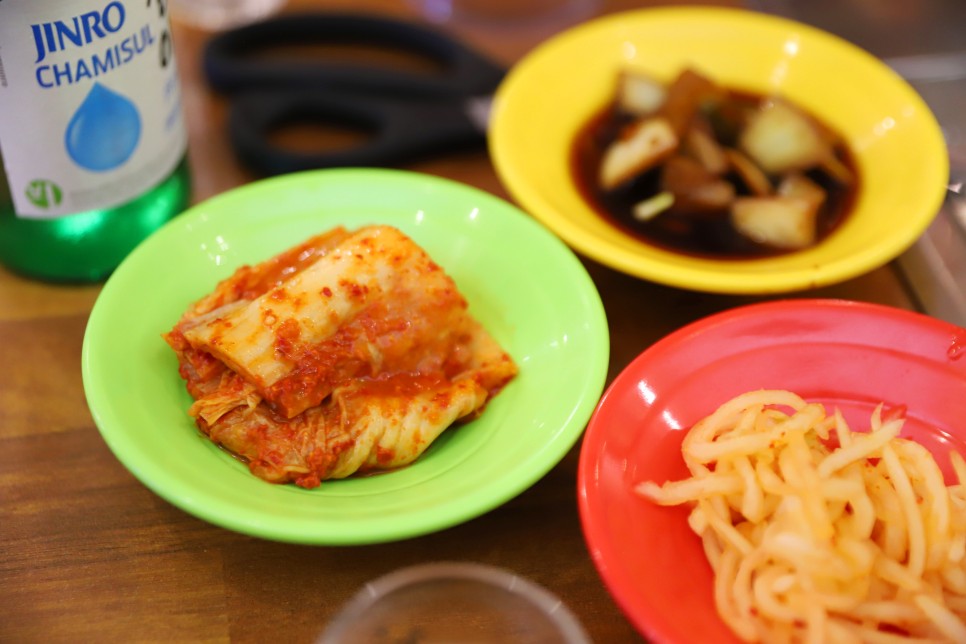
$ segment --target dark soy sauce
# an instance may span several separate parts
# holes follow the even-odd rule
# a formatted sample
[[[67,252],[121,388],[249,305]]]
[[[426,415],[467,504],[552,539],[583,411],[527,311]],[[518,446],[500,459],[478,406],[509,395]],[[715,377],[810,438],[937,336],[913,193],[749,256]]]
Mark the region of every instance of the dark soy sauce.
[[[599,168],[605,149],[633,119],[612,105],[591,119],[579,133],[572,148],[571,169],[578,189],[588,204],[604,219],[627,234],[645,243],[671,251],[708,259],[747,259],[778,256],[798,251],[780,249],[759,244],[737,232],[730,223],[727,210],[697,215],[673,212],[666,212],[646,222],[638,221],[631,213],[635,204],[660,192],[660,165],[612,191],[603,191],[598,184]],[[851,209],[858,191],[858,174],[851,152],[839,145],[835,153],[856,179],[848,185],[840,184],[818,169],[804,173],[826,191],[827,198],[818,215],[816,245],[839,226]],[[734,109],[755,110],[763,97],[745,93],[729,92],[728,103]],[[749,194],[742,181],[732,172],[723,177],[734,183],[738,197]],[[725,132],[717,137],[720,143],[734,147],[736,142]]]

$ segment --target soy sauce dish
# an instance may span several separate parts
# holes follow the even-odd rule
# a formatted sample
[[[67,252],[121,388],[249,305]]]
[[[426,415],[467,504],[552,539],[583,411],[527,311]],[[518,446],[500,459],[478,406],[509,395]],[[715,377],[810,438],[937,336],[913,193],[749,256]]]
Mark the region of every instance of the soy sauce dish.
[[[489,139],[491,155],[502,182],[520,205],[580,253],[613,268],[644,279],[698,291],[744,294],[784,293],[818,287],[855,277],[890,261],[915,242],[939,211],[948,178],[948,156],[939,124],[919,94],[883,62],[839,37],[793,21],[739,9],[709,8],[655,8],[615,14],[590,21],[546,41],[515,65],[496,93]],[[690,133],[680,132],[671,146],[660,127],[642,136],[628,163],[633,167],[641,148],[660,158],[633,178],[609,173],[618,195],[637,183],[628,211],[636,209],[641,222],[616,213],[601,200],[599,159],[587,160],[588,140],[606,130],[609,111],[618,101],[627,75],[649,79],[640,100],[653,102],[654,86],[670,104],[695,90],[674,85],[691,72],[748,104],[789,107],[813,127],[813,138],[827,140],[836,157],[830,162],[793,158],[785,167],[776,166],[770,137],[781,146],[784,135],[721,134],[724,109],[704,114],[709,101],[698,100],[697,112],[706,118],[697,135],[710,135],[728,154],[756,162],[768,183],[756,190],[754,177],[741,172],[735,161],[715,178],[692,162],[697,144]],[[698,185],[702,194],[727,200],[713,216],[726,222],[742,217],[771,235],[771,209],[778,202],[803,203],[800,186],[788,186],[789,175],[807,175],[821,185],[829,173],[852,180],[845,188],[828,194],[839,210],[811,240],[781,241],[786,247],[771,248],[755,243],[723,251],[714,225],[702,233],[711,245],[680,246],[646,232],[649,226],[668,223],[672,236],[680,225],[706,226],[709,214],[675,214],[685,201],[672,185]],[[639,124],[609,123],[615,139],[631,139]],[[675,110],[659,101],[645,108],[674,120]],[[693,157],[673,168],[660,165],[677,156]],[[746,114],[739,119],[746,125],[755,118]],[[767,142],[764,152],[751,138]],[[720,235],[735,235],[722,227]]]

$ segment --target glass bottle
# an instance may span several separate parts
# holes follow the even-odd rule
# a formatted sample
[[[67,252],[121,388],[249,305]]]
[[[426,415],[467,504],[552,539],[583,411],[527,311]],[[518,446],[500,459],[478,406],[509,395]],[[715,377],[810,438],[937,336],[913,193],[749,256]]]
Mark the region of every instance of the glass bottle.
[[[106,277],[137,244],[187,206],[190,194],[185,127],[180,101],[180,88],[172,46],[165,0],[3,0],[0,4],[0,222],[0,263],[19,273],[54,281],[95,281]]]

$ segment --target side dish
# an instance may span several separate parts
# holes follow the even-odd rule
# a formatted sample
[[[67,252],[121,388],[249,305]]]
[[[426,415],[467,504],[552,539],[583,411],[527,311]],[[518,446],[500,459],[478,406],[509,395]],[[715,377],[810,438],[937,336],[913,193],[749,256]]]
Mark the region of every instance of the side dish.
[[[391,226],[371,226],[352,231],[336,227],[255,266],[244,266],[189,308],[164,339],[175,350],[188,391],[195,400],[188,412],[206,436],[247,462],[252,473],[267,481],[315,488],[322,480],[342,478],[358,473],[397,468],[415,461],[449,425],[475,417],[518,372],[513,360],[469,313],[467,303],[450,277],[411,239]]]
[[[613,103],[581,133],[575,146],[575,175],[589,202],[607,218],[649,242],[680,251],[719,257],[746,257],[773,255],[810,247],[825,237],[844,217],[856,190],[857,178],[844,142],[822,123],[786,99],[775,96],[758,96],[725,88],[692,69],[685,69],[667,86],[638,71],[626,70],[620,74]]]
[[[661,505],[690,504],[689,527],[700,537],[715,576],[714,599],[718,613],[740,639],[751,642],[839,642],[966,641],[966,462],[957,451],[949,454],[958,483],[947,487],[938,464],[923,446],[898,436],[904,422],[904,409],[877,408],[871,416],[869,432],[853,432],[837,409],[829,416],[821,404],[807,402],[792,392],[762,390],[739,395],[690,428],[681,449],[691,477],[662,484],[647,481],[636,486],[637,493]]]

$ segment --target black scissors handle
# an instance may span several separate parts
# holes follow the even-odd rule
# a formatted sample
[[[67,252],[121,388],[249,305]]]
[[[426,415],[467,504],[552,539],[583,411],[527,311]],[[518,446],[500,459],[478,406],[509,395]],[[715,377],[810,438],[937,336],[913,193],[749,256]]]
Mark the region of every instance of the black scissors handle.
[[[229,115],[229,135],[236,152],[245,165],[261,174],[270,175],[329,167],[391,166],[445,152],[479,146],[485,144],[485,131],[466,114],[467,105],[457,100],[414,102],[388,98],[379,100],[336,94],[323,90],[283,90],[270,94],[246,93],[233,100]],[[364,134],[367,140],[354,147],[313,153],[296,151],[270,145],[271,134],[287,123],[320,122],[339,125]]]
[[[484,94],[492,92],[502,79],[506,71],[468,47],[440,32],[411,22],[367,14],[311,13],[284,15],[224,32],[208,42],[204,56],[204,68],[209,83],[217,90],[229,94],[254,88],[335,88],[407,95],[442,96]],[[327,44],[365,45],[420,55],[442,68],[439,74],[407,72],[382,66],[349,65],[344,61],[309,60],[300,62],[260,59],[258,54],[281,46]]]
[[[466,103],[476,97],[492,95],[506,71],[447,35],[415,23],[366,14],[289,14],[219,34],[208,43],[203,64],[209,84],[230,97],[229,134],[242,162],[263,175],[315,168],[351,165],[391,165],[441,151],[482,143],[486,139],[478,124],[466,115]],[[419,55],[432,63],[437,72],[408,71],[388,65],[366,65],[335,58],[294,61],[263,55],[280,46],[348,44]],[[368,141],[357,148],[306,154],[280,148],[271,144],[271,133],[292,123],[315,123],[360,129],[370,134]]]

